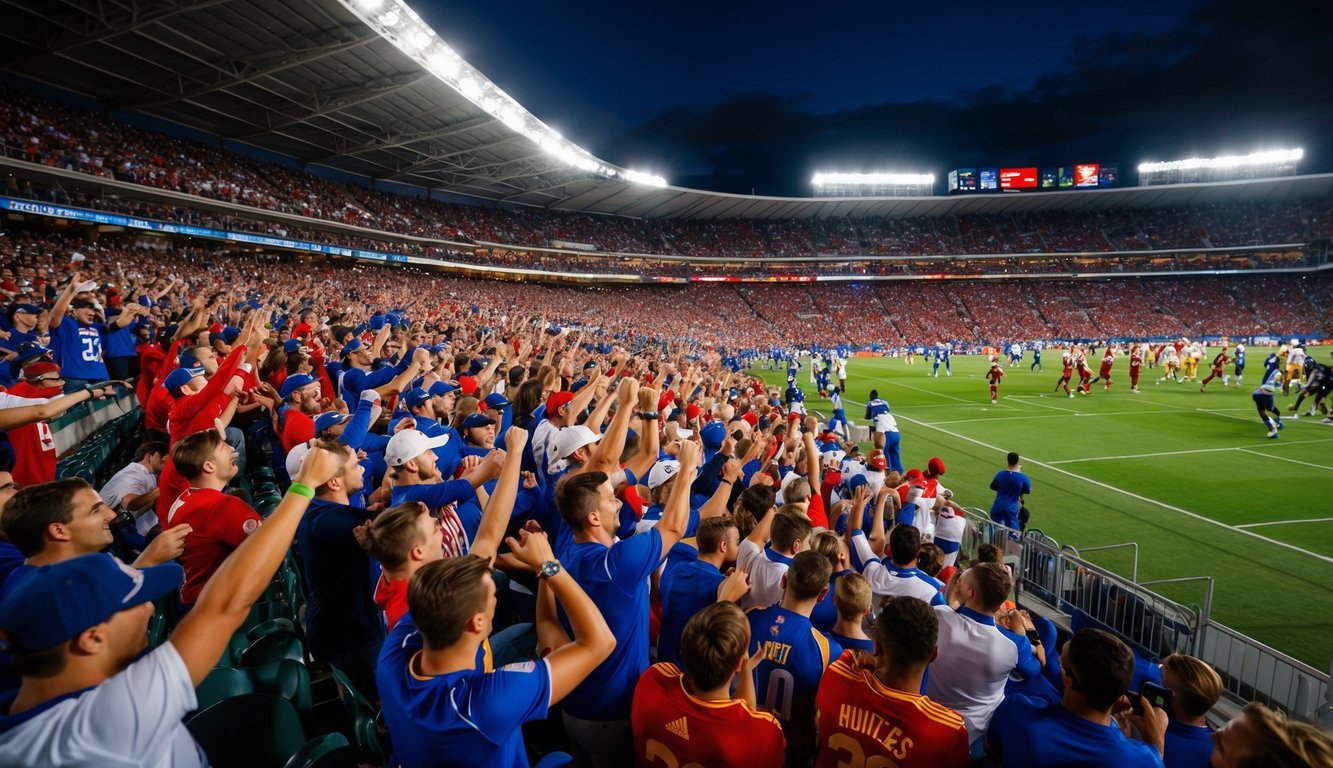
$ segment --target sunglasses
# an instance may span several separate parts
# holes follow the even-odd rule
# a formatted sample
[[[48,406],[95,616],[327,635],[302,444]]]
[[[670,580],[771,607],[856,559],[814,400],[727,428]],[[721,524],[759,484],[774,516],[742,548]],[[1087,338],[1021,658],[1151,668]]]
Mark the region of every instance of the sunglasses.
[[[44,376],[29,380],[30,382],[35,383],[45,382],[64,381],[63,376]]]

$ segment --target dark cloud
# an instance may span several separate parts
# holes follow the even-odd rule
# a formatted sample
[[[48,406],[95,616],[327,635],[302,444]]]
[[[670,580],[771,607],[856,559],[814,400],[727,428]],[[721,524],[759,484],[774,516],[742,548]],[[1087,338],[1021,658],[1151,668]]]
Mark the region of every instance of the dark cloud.
[[[815,169],[896,169],[942,173],[952,167],[1011,164],[1059,165],[1075,161],[1118,163],[1133,184],[1132,167],[1142,160],[1251,151],[1257,148],[1300,145],[1308,150],[1302,171],[1333,171],[1333,104],[1327,97],[1328,79],[1333,70],[1333,4],[1325,2],[1261,3],[1250,0],[1217,0],[1193,11],[1184,26],[1152,32],[1079,39],[1069,69],[1042,77],[1024,90],[1000,85],[942,95],[939,100],[881,104],[829,112],[816,111],[814,95],[734,94],[708,105],[666,108],[616,138],[600,155],[629,166],[662,169],[674,184],[728,192],[809,195],[809,173]]]

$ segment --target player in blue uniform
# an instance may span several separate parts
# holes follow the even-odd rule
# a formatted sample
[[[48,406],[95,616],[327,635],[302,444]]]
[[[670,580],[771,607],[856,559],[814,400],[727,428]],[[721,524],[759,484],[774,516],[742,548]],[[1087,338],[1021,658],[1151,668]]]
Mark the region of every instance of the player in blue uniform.
[[[1261,420],[1269,430],[1267,437],[1272,440],[1278,437],[1279,432],[1284,426],[1279,409],[1275,405],[1274,394],[1282,385],[1282,370],[1275,365],[1266,371],[1264,382],[1252,394],[1252,399],[1255,404]],[[1276,359],[1276,353],[1269,356]]]
[[[1042,348],[1039,344],[1034,346],[1033,351],[1033,362],[1030,366],[1030,372],[1035,371],[1040,372],[1042,368],[1041,358]]]
[[[938,343],[932,350],[933,365],[932,366],[932,377],[938,377],[938,373],[942,360],[942,348]]]
[[[832,566],[826,557],[814,551],[808,550],[796,553],[783,580],[784,590],[781,602],[764,608],[752,608],[747,615],[751,628],[750,655],[763,652],[763,659],[756,668],[756,698],[760,708],[773,713],[780,720],[787,738],[787,765],[806,763],[817,747],[815,728],[815,701],[820,681],[828,665],[841,654],[842,649],[814,628],[810,620],[810,613],[828,589]]]
[[[842,436],[844,440],[851,440],[850,427],[842,400],[840,387],[834,386],[831,390],[829,396],[833,414],[828,423],[828,429]]]
[[[1241,382],[1246,362],[1246,350],[1244,344],[1238,343],[1236,346],[1234,356],[1234,369],[1233,373],[1235,378],[1234,385],[1237,388],[1241,386]],[[1228,383],[1224,379],[1224,386]]]

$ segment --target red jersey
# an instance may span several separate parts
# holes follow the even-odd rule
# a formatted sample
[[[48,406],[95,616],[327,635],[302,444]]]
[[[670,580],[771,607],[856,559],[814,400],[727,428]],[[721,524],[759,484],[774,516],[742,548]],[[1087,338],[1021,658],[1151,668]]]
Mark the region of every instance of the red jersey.
[[[314,420],[308,415],[293,408],[288,408],[285,412],[281,441],[284,452],[289,453],[297,445],[305,442],[315,437]]]
[[[172,444],[193,433],[214,427],[213,421],[226,409],[231,397],[223,393],[246,353],[246,346],[237,345],[219,365],[215,373],[200,392],[178,398],[171,406],[168,422],[169,437]]]
[[[998,366],[993,366],[988,370],[987,377],[988,381],[993,385],[998,384],[1004,375],[1003,369]]]
[[[159,432],[167,432],[169,415],[175,399],[164,386],[155,386],[150,391],[144,409],[145,426],[149,429]]]
[[[752,766],[756,768],[782,765],[785,759],[785,737],[777,719],[769,714],[755,710],[743,701],[706,701],[687,692],[682,671],[672,663],[658,663],[644,672],[635,689],[631,716],[634,738],[635,765],[645,768],[667,765],[712,765],[737,767]]]
[[[407,589],[410,579],[402,579],[389,581],[382,572],[376,584],[373,597],[375,604],[383,611],[386,623],[386,630],[391,631],[401,618],[408,612]]]
[[[1108,352],[1102,359],[1099,372],[1102,377],[1108,377],[1111,371],[1114,361],[1114,356]]]
[[[55,480],[57,467],[57,451],[52,431],[45,420],[9,429],[7,433],[15,461],[11,471],[14,480],[21,488]],[[18,397],[39,400],[44,400],[62,396],[60,387],[38,388],[24,381],[20,381],[8,389],[8,394]]]
[[[260,515],[241,499],[213,489],[188,488],[172,505],[162,527],[169,528],[183,523],[191,525],[192,531],[185,539],[184,551],[179,560],[185,572],[185,582],[181,590],[181,601],[192,605],[197,599],[204,586],[222,563],[262,522]]]
[[[855,666],[850,652],[845,652],[825,673],[820,683],[817,699],[820,747],[816,768],[831,768],[842,765],[891,765],[903,768],[963,768],[970,764],[969,744],[963,718],[956,712],[924,696],[887,688],[871,670]]]
[[[1136,349],[1136,350],[1130,353],[1129,366],[1132,369],[1140,367],[1142,363],[1142,353]]]

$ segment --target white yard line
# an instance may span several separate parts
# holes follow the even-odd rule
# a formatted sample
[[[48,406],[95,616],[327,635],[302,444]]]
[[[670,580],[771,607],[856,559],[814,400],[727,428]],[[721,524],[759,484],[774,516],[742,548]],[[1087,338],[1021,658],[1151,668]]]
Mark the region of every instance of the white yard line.
[[[1284,461],[1314,468],[1333,471],[1333,466],[1322,465],[1289,458],[1285,457],[1277,456],[1243,448],[1238,448],[1237,450],[1244,453],[1267,458]]]
[[[1080,412],[1070,408],[1060,407],[1034,402],[1028,402],[1040,397],[1040,395],[1010,395],[1007,399],[1017,400],[1025,404],[1046,409],[1066,412],[1071,414]],[[1067,397],[1063,399],[1071,399]]]
[[[1072,412],[1065,414],[1046,414],[1015,416],[1004,416],[931,422],[931,425],[942,425],[1012,420],[1050,419],[1057,418],[1096,417],[1170,413],[1177,413],[1173,410],[1165,410],[1161,411],[1131,411],[1094,413]]]
[[[1237,528],[1244,529],[1263,526],[1291,524],[1310,523],[1316,523],[1333,521],[1333,517],[1326,517],[1324,518],[1289,520],[1264,522],[1245,524],[1236,526]]]
[[[1258,443],[1250,445],[1176,451],[1105,456],[1071,459],[1049,462],[1053,465],[1116,460],[1127,460],[1166,456],[1218,452],[1242,451],[1249,448],[1272,447],[1278,445],[1296,445],[1314,443],[1333,442],[1333,438],[1298,441],[1291,441],[1283,443]],[[1275,458],[1280,458],[1265,454],[1259,454]]]

